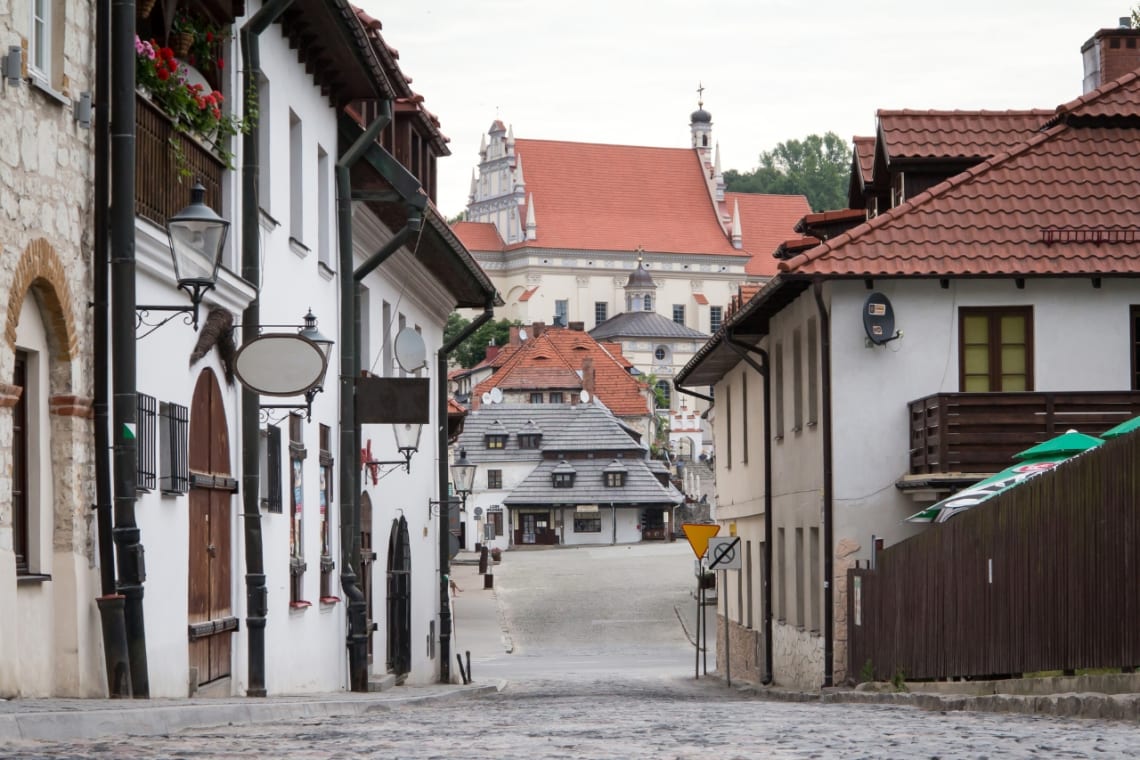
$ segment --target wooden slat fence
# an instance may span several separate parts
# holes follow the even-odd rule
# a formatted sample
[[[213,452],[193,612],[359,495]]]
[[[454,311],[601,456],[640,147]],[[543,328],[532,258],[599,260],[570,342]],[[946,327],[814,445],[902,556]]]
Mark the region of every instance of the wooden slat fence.
[[[1140,572],[1140,432],[1114,439],[970,510],[877,554],[876,569],[852,569],[848,577],[849,673],[859,675],[869,668],[876,680],[888,680],[900,670],[909,679],[943,679],[957,677],[997,677],[1050,670],[1093,668],[1131,668],[1140,665],[1140,595],[1136,590]]]
[[[993,473],[1005,468],[1014,454],[1073,428],[1090,435],[1096,435],[1140,413],[1140,392],[1120,391],[1087,391],[1077,392],[974,393],[940,393],[910,402],[910,474],[958,472]]]

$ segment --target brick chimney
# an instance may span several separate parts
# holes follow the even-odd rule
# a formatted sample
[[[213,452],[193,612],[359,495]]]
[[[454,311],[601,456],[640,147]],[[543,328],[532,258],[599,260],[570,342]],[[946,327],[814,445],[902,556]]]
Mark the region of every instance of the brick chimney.
[[[589,394],[591,400],[594,398],[596,385],[595,380],[596,374],[593,357],[587,357],[583,359],[582,368],[582,379],[583,387]]]
[[[1130,18],[1121,16],[1118,28],[1101,29],[1081,47],[1084,70],[1083,92],[1088,92],[1112,81],[1140,67],[1140,29],[1132,29]]]
[[[511,325],[509,328],[509,336],[508,345],[517,347],[520,343],[519,336],[520,325]]]
[[[580,332],[584,332],[584,322],[580,321],[573,321],[568,323],[568,329]]]
[[[500,347],[496,345],[492,344],[487,346],[486,350],[485,359],[490,360],[496,358],[500,351]]]
[[[532,322],[530,338],[535,339],[541,336],[542,332],[545,330],[546,326],[545,322],[540,321]]]

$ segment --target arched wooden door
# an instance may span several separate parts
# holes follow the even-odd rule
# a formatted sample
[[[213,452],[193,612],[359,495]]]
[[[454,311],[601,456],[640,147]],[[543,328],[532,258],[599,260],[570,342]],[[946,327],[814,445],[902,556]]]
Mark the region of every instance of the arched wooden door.
[[[402,515],[399,519],[393,521],[388,550],[387,649],[387,664],[389,671],[399,676],[410,672],[411,662],[411,621],[410,542],[407,521]]]
[[[232,500],[237,484],[230,472],[229,439],[222,396],[214,373],[206,369],[198,378],[190,410],[189,447],[190,490],[189,495],[189,585],[188,593],[189,663],[192,679],[200,686],[231,675],[231,637],[237,626],[237,618],[233,616],[231,602]]]

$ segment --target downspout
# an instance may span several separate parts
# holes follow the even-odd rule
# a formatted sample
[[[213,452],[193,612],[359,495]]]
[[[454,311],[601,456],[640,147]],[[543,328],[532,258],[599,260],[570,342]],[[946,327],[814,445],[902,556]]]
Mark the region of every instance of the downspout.
[[[767,351],[739,340],[730,333],[726,336],[728,344],[740,357],[757,371],[763,379],[764,437],[765,442],[763,468],[765,521],[764,522],[764,556],[763,601],[765,650],[764,673],[761,680],[762,685],[770,685],[774,679],[773,667],[772,614],[772,547],[774,527],[773,522],[773,480],[772,476],[771,427],[771,394],[769,378],[770,361]],[[763,365],[758,364],[744,351],[750,351],[760,355]]]
[[[267,695],[265,675],[265,635],[267,608],[267,590],[264,566],[260,508],[260,395],[242,385],[241,395],[242,492],[247,604],[248,678],[247,697],[263,697]],[[259,205],[257,193],[259,170],[258,138],[260,127],[260,113],[242,139],[241,195],[242,199],[241,223],[242,278],[255,287],[255,297],[242,313],[242,344],[247,345],[259,336],[260,316],[260,273]],[[256,108],[258,78],[261,72],[258,37],[287,9],[293,0],[268,0],[240,30],[240,44],[243,61],[242,85],[246,114]]]
[[[144,552],[135,515],[137,487],[137,359],[135,331],[136,305],[135,232],[135,180],[136,146],[135,55],[133,45],[136,9],[134,0],[114,0],[110,11],[111,115],[112,194],[109,221],[111,257],[111,333],[113,402],[114,542],[117,548],[118,592],[124,596],[124,612],[132,695],[137,698],[149,698],[149,684],[143,602],[145,574]]]
[[[450,513],[451,505],[448,495],[449,469],[448,465],[447,414],[448,399],[447,380],[448,357],[458,346],[493,316],[494,294],[488,296],[482,313],[441,347],[437,354],[437,433],[439,492],[439,544],[440,660],[440,683],[450,683],[450,652],[452,620],[449,595],[450,551]]]
[[[711,404],[715,404],[715,400],[711,397],[691,390],[680,385],[674,382],[674,388],[683,394],[709,402]]]
[[[113,500],[111,476],[109,401],[109,284],[108,261],[109,247],[110,141],[110,30],[111,0],[99,0],[96,9],[96,75],[95,90],[98,100],[94,117],[94,220],[95,236],[92,267],[93,275],[93,328],[95,505],[100,568],[101,594],[96,600],[100,614],[109,697],[130,698],[129,657],[124,614],[125,598],[116,592],[115,562],[112,517]]]
[[[830,337],[830,323],[829,314],[823,300],[821,280],[814,280],[813,291],[820,317],[821,387],[821,425],[823,452],[823,501],[824,587],[823,591],[824,617],[824,688],[833,686],[834,676],[834,630],[833,585],[832,581],[834,548],[833,541],[833,482]]]
[[[352,229],[352,200],[350,169],[364,154],[391,119],[391,101],[382,100],[380,114],[337,161],[336,170],[340,300],[340,457],[340,544],[341,586],[346,598],[347,631],[346,644],[348,649],[350,690],[361,693],[368,690],[367,644],[369,635],[367,623],[367,603],[356,575],[360,550],[360,517],[359,513],[360,469],[356,466],[359,434],[355,418],[355,378],[359,370],[358,336],[359,306],[357,279],[348,275],[354,271],[354,251]]]

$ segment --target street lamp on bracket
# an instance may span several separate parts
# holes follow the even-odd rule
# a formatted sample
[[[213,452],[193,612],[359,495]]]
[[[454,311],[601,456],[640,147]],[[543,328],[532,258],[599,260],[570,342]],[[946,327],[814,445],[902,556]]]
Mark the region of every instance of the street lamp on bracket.
[[[145,323],[150,329],[139,338],[144,337],[168,322],[178,314],[187,314],[186,322],[198,330],[200,304],[205,293],[215,288],[230,222],[219,215],[205,203],[205,188],[197,181],[191,191],[191,203],[166,221],[166,227],[177,287],[186,292],[190,299],[190,306],[160,305],[136,305],[136,329]],[[143,318],[151,312],[174,312],[154,325]]]
[[[438,516],[440,505],[444,503],[459,503],[461,511],[465,508],[466,498],[472,491],[477,466],[469,461],[465,449],[460,449],[457,460],[450,467],[451,478],[455,493],[458,498],[452,497],[442,500],[429,500],[429,511],[432,516]]]

